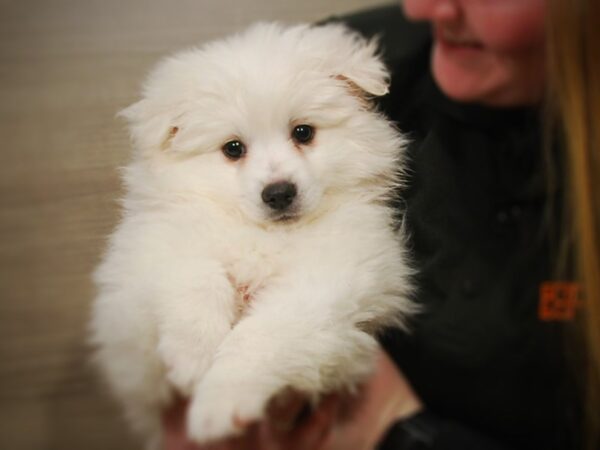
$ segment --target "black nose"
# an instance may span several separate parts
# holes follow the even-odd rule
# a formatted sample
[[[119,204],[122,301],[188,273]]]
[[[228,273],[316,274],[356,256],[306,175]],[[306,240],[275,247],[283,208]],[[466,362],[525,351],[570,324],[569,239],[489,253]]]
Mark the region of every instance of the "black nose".
[[[293,201],[297,193],[296,187],[294,184],[287,182],[277,182],[266,186],[263,190],[261,195],[263,202],[267,204],[272,210],[281,211],[287,208]]]

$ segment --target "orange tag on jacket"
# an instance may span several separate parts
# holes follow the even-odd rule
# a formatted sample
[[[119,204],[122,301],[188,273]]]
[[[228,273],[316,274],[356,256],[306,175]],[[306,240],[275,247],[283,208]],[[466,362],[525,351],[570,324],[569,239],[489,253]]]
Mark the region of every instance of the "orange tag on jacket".
[[[538,316],[541,321],[570,321],[574,319],[578,308],[581,306],[580,291],[580,285],[574,282],[558,281],[547,281],[540,284]]]

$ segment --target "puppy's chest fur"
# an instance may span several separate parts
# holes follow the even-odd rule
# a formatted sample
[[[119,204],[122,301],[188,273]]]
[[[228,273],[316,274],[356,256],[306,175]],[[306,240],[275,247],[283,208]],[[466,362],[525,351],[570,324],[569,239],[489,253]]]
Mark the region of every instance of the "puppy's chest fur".
[[[273,283],[276,278],[286,272],[292,270],[290,261],[297,244],[295,237],[285,236],[276,236],[262,233],[249,235],[243,232],[227,243],[226,250],[220,256],[226,275],[233,289],[235,310],[235,323],[239,320],[253,303],[260,300],[260,294],[263,289]]]
[[[250,306],[260,295],[260,291],[272,280],[274,273],[273,260],[264,254],[241,254],[240,251],[239,257],[231,260],[226,266],[227,277],[233,289],[234,297],[234,322],[238,322]]]

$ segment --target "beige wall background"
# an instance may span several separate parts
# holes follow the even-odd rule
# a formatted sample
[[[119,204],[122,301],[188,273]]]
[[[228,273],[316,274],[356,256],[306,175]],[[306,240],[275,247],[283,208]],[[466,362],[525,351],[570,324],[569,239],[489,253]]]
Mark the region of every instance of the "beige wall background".
[[[158,58],[169,51],[227,34],[257,20],[310,21],[379,4],[384,0],[178,0],[0,0],[0,406],[0,449],[108,450],[141,448],[128,433],[116,408],[87,362],[89,353],[85,343],[85,330],[93,289],[89,277],[103,249],[104,239],[117,222],[120,188],[117,168],[128,159],[128,137],[114,113],[135,100],[143,76]]]

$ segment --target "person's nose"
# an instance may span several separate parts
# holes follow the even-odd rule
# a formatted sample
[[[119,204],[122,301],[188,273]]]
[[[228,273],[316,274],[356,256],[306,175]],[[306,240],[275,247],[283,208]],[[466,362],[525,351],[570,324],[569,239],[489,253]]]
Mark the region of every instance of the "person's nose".
[[[457,20],[459,17],[461,12],[460,5],[460,0],[403,0],[402,4],[405,13],[407,17],[413,20],[424,20],[432,22],[451,22]]]

